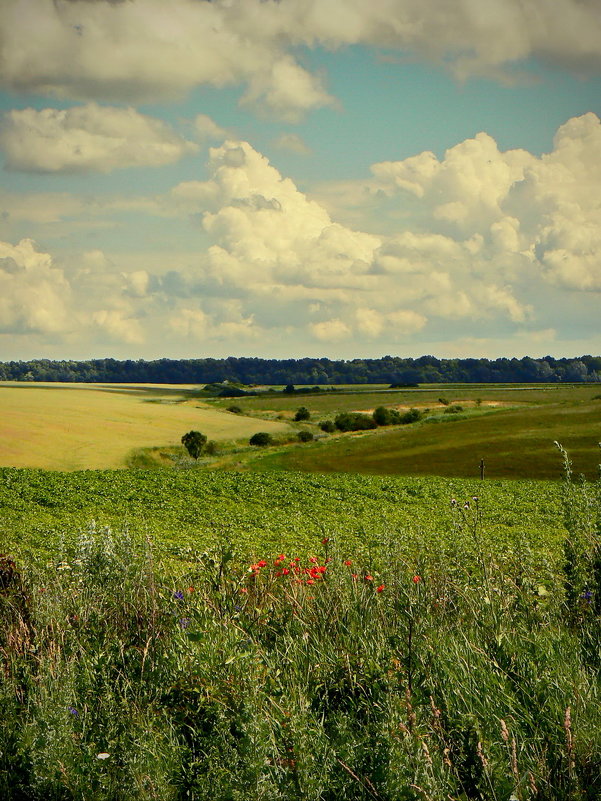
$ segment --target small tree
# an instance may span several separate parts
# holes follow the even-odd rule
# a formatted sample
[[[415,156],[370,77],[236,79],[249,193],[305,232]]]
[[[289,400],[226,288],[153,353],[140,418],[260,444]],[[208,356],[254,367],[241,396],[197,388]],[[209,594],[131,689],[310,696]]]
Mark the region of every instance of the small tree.
[[[312,432],[305,430],[301,430],[298,434],[298,438],[300,442],[308,442],[313,440],[314,436]]]
[[[266,446],[272,444],[272,438],[270,434],[266,432],[257,432],[249,439],[249,444],[255,446]]]
[[[305,407],[301,406],[297,411],[294,418],[297,422],[309,420],[310,418],[310,414],[309,410]]]
[[[207,437],[203,434],[197,431],[191,431],[182,436],[181,441],[186,448],[190,456],[195,459],[198,459],[207,441]]]

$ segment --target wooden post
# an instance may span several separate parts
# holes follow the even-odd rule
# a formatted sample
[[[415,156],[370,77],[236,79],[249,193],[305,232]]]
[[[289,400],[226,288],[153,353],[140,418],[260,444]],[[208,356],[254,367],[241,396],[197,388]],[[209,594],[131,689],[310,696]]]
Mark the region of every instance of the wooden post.
[[[483,480],[484,478],[485,466],[484,459],[481,459],[480,462],[480,479]]]

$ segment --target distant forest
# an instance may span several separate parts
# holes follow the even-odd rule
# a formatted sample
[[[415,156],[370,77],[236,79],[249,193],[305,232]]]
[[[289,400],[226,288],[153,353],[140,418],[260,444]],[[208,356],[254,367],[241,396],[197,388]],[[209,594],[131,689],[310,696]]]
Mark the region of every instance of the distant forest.
[[[125,360],[121,361],[110,358],[81,361],[53,361],[49,360],[15,361],[0,363],[0,380],[61,382],[156,383],[178,383],[201,384],[227,381],[247,385],[266,384],[270,385],[293,384],[323,385],[375,383],[405,385],[430,383],[601,382],[601,358],[588,355],[572,359],[547,357],[540,359],[525,358],[475,359],[438,359],[432,356],[423,356],[416,359],[387,356],[376,359],[335,360],[311,358],[281,360],[256,358],[194,359]]]

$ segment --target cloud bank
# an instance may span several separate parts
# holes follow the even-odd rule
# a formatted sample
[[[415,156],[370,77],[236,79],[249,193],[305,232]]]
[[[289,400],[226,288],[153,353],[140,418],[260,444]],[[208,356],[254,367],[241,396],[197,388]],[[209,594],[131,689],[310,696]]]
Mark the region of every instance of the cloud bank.
[[[351,45],[365,45],[394,54],[426,59],[441,64],[462,80],[476,75],[513,81],[512,65],[533,58],[583,74],[598,73],[601,68],[601,17],[597,0],[489,0],[485,4],[464,0],[450,4],[432,0],[305,0],[286,2],[255,0],[170,0],[134,0],[118,3],[107,0],[4,0],[0,23],[2,85],[9,90],[70,99],[128,103],[155,102],[186,94],[195,86],[245,85],[242,102],[294,122],[300,115],[333,102],[320,77],[301,64],[296,52],[299,47],[339,48]]]

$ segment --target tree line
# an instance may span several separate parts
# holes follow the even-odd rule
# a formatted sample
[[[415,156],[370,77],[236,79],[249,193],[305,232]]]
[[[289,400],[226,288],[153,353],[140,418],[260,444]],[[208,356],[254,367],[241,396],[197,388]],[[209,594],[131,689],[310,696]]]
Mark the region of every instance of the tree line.
[[[478,383],[601,382],[601,356],[586,356],[556,359],[550,356],[542,358],[456,359],[441,359],[427,355],[415,359],[389,356],[373,359],[331,360],[326,358],[270,359],[243,357],[187,359],[119,360],[109,358],[80,361],[56,361],[44,359],[0,363],[0,380],[62,382],[155,383],[217,383],[226,381],[248,385],[259,384],[294,384],[325,385],[379,383],[403,386],[421,383]]]

